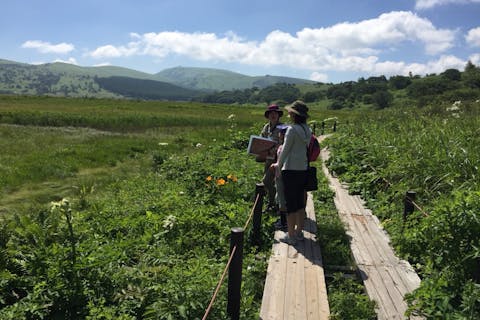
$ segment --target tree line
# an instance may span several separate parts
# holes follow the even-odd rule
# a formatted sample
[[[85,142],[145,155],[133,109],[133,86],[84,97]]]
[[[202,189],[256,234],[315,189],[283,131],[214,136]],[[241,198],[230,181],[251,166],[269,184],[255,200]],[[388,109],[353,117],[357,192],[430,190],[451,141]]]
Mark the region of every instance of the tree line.
[[[241,104],[248,103],[269,103],[273,101],[289,103],[299,98],[308,103],[319,102],[323,100],[328,100],[328,108],[333,110],[347,108],[351,108],[368,105],[378,109],[383,109],[393,106],[395,101],[402,102],[408,101],[420,107],[438,101],[476,100],[480,99],[480,67],[476,66],[469,60],[463,72],[456,69],[448,69],[439,74],[430,74],[423,77],[411,74],[407,76],[398,75],[388,78],[383,75],[366,78],[360,78],[356,81],[350,81],[337,84],[319,85],[318,89],[302,92],[296,85],[283,83],[279,83],[263,89],[255,88],[242,90],[226,91],[211,93],[199,97],[200,101],[211,103],[237,103]]]

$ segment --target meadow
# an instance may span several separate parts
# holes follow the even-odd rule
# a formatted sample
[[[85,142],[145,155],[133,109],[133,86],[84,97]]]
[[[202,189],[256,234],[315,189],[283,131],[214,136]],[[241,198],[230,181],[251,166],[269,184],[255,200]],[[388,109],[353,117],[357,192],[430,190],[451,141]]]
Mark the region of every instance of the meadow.
[[[201,319],[208,304],[228,258],[230,229],[245,224],[252,206],[256,183],[261,179],[262,166],[246,153],[249,136],[259,132],[265,120],[263,116],[265,106],[233,106],[186,103],[0,96],[0,145],[3,151],[0,156],[1,221],[0,238],[0,319]],[[258,317],[267,263],[272,240],[274,216],[265,216],[262,230],[264,242],[259,248],[245,243],[241,319],[251,319]],[[223,285],[210,315],[209,319],[226,319],[227,288]],[[324,120],[326,115],[323,110],[312,108],[312,120]],[[359,284],[349,283],[349,287],[362,291]],[[332,197],[324,186],[324,198]]]
[[[0,190],[2,194],[0,201],[0,319],[201,319],[228,258],[230,229],[245,224],[252,206],[256,182],[261,178],[262,165],[246,154],[249,135],[259,133],[264,121],[264,105],[219,105],[194,103],[0,96]],[[480,194],[478,182],[480,122],[478,102],[410,108],[330,111],[319,105],[311,106],[311,119],[319,134],[321,121],[327,119],[326,133],[331,133],[332,120],[337,120],[337,131],[322,144],[330,149],[329,169],[350,185],[350,192],[361,194],[388,232],[397,253],[411,263],[422,278],[422,286],[407,297],[411,314],[420,314],[428,318],[475,319],[480,317],[480,263],[479,222]],[[353,266],[347,237],[337,215],[326,179],[322,176],[314,198],[323,260],[326,265]],[[262,229],[264,243],[258,248],[245,241],[241,320],[258,318],[275,216],[264,215]],[[374,319],[373,304],[365,295],[361,283],[335,274],[327,280],[332,319]],[[226,319],[226,286],[222,286],[209,318]],[[416,192],[416,210],[403,220],[404,196],[408,190]]]

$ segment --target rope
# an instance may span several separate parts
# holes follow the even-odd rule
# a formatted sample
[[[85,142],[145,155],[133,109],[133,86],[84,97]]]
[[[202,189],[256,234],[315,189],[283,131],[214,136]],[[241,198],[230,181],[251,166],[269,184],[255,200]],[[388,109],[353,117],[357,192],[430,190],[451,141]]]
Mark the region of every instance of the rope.
[[[407,198],[422,214],[426,217],[430,216],[429,215],[426,211],[421,208],[414,200],[407,196]],[[381,175],[380,177],[381,179],[386,182],[389,186],[393,186],[393,184],[389,181],[383,177]],[[368,165],[375,173],[379,174],[379,173],[374,167],[369,164]]]
[[[429,215],[428,213],[421,208],[418,204],[414,202],[411,198],[407,197],[414,206],[426,217],[430,216]]]
[[[207,308],[202,320],[205,320],[207,317],[215,300],[220,288],[222,284],[230,264],[233,258],[235,252],[237,248],[238,247],[234,246],[226,266],[220,279],[218,283],[216,288],[209,305]]]
[[[227,263],[221,277],[218,282],[215,290],[211,300],[208,306],[202,319],[203,320],[205,320],[210,312],[211,309],[223,282],[232,260],[237,248],[238,247],[234,246],[231,253]],[[257,204],[260,197],[260,193],[258,193],[253,206],[252,208],[249,216],[244,227],[244,231],[247,228],[253,216],[254,212],[254,210]]]
[[[249,216],[244,227],[244,229],[245,231],[248,226],[253,216],[254,212],[254,210],[260,197],[260,193],[258,193],[253,206],[252,208]]]

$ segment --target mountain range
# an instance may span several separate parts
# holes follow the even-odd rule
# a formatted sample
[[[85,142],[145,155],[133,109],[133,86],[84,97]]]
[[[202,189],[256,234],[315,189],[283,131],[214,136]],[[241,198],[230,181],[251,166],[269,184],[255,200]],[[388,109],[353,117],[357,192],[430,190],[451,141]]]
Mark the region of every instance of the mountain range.
[[[157,99],[168,100],[189,100],[207,93],[236,90],[242,90],[256,87],[262,89],[279,83],[294,84],[311,84],[316,82],[310,80],[278,76],[249,76],[227,70],[207,68],[181,67],[169,68],[155,74],[146,73],[131,69],[115,66],[84,67],[60,62],[35,65],[0,59],[0,94],[45,95],[76,97],[116,98]]]

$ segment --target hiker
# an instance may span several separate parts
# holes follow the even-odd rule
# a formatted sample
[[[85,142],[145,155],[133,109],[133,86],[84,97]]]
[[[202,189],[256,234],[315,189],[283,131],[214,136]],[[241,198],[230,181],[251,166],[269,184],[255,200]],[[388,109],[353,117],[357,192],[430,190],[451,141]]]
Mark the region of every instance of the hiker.
[[[264,167],[264,171],[263,182],[268,199],[267,202],[267,211],[274,212],[276,213],[279,207],[276,205],[275,196],[276,195],[274,177],[272,170],[269,169],[272,164],[276,162],[276,147],[270,151],[273,157],[268,158],[264,157],[258,157],[257,161],[261,162],[265,162]],[[278,143],[278,134],[279,130],[277,126],[283,124],[280,122],[280,118],[283,114],[283,112],[276,103],[271,105],[269,105],[264,113],[264,117],[268,119],[268,121],[264,126],[262,130],[260,136],[271,139]]]
[[[279,167],[277,162],[271,165],[270,170],[274,171],[274,177],[276,192],[276,202],[279,208],[278,212],[279,216],[279,220],[275,224],[275,229],[285,231],[287,230],[287,219],[286,204],[283,184],[280,167]],[[276,126],[279,130],[278,137],[279,144],[277,150],[277,159],[280,154],[283,147],[284,139],[288,126],[283,124],[281,124]]]
[[[298,100],[293,103],[285,107],[292,123],[288,128],[286,132],[283,146],[277,161],[277,164],[280,169],[283,182],[287,213],[287,234],[280,240],[294,246],[297,240],[300,241],[304,240],[303,230],[304,226],[306,200],[305,197],[305,190],[306,172],[308,164],[307,153],[307,148],[312,134],[311,129],[307,126],[306,121],[308,117],[308,106],[302,101]]]

